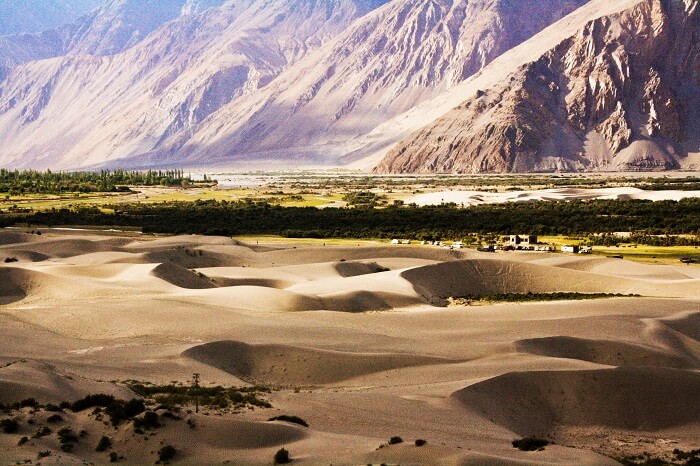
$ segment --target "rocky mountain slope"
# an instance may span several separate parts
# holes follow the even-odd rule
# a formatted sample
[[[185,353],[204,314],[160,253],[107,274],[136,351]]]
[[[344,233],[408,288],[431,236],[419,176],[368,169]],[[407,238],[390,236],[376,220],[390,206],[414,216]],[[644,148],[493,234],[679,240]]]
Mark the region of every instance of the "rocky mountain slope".
[[[353,21],[376,7],[380,0],[230,0],[220,7],[197,12],[201,2],[180,1],[179,5],[186,14],[163,24],[133,46],[128,45],[135,34],[114,33],[115,21],[96,21],[106,27],[88,29],[105,34],[87,34],[82,37],[111,38],[105,41],[89,39],[86,46],[73,48],[89,54],[74,54],[23,64],[9,69],[0,84],[0,137],[6,143],[0,155],[0,164],[7,166],[72,167],[110,163],[117,159],[153,150],[169,137],[185,135],[196,125],[221,107],[268,84],[286,68],[342,31]],[[122,5],[134,5],[130,12],[140,16],[139,4],[131,0],[115,0]],[[110,49],[115,45],[128,48],[123,52],[110,55]]]
[[[0,137],[10,143],[0,153],[0,164],[12,166],[61,166],[68,167],[108,165],[137,166],[224,163],[272,158],[283,163],[289,157],[338,165],[342,145],[406,110],[453,87],[504,52],[586,2],[582,0],[533,0],[525,3],[506,0],[394,0],[383,6],[386,0],[260,0],[228,1],[218,10],[202,10],[201,2],[185,1],[181,12],[192,13],[158,25],[148,37],[133,31],[113,31],[115,25],[130,23],[120,19],[134,0],[112,0],[124,7],[111,16],[100,10],[85,34],[74,34],[67,56],[28,63],[12,69],[0,86]]]
[[[499,55],[530,37],[583,4],[586,0],[542,0],[523,2],[474,0],[394,0],[356,23],[328,45],[283,73],[262,91],[225,107],[202,123],[190,139],[177,138],[152,153],[150,158],[141,159],[143,165],[149,165],[174,156],[179,159],[186,158],[190,163],[262,160],[291,157],[303,163],[338,164],[346,142],[373,129],[378,125],[428,99],[436,96],[475,73]]]
[[[482,87],[472,84],[470,96],[450,112],[396,145],[377,167],[377,172],[455,172],[459,173],[594,170],[650,170],[680,168],[700,168],[700,23],[700,8],[697,0],[644,0],[634,2],[621,12],[601,17],[582,24],[578,31],[534,60],[509,73],[504,79]]]

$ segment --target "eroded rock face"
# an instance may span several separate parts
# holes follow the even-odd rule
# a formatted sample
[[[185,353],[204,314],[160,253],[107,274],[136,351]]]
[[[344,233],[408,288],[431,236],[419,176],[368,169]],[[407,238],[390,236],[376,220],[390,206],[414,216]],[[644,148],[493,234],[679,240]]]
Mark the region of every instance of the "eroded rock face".
[[[538,60],[524,66],[492,89],[482,91],[439,120],[403,141],[386,156],[376,170],[380,172],[504,172],[594,170],[648,170],[677,168],[693,146],[689,145],[689,136],[697,126],[694,109],[700,101],[700,8],[697,0],[644,0],[622,13],[589,22],[579,33],[545,54]]]

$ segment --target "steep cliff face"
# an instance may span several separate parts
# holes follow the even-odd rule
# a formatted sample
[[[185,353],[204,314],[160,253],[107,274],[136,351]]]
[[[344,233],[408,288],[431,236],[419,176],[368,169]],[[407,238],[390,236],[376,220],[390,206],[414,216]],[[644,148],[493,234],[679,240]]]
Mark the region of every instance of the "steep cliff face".
[[[584,4],[587,0],[540,0],[524,2],[505,0],[394,0],[353,25],[333,42],[286,71],[262,92],[232,106],[225,107],[202,125],[187,143],[167,147],[160,155],[166,157],[176,154],[194,161],[222,160],[233,154],[239,160],[267,157],[278,159],[285,154],[296,154],[326,163],[338,163],[334,156],[343,153],[339,146],[420,103],[436,96],[480,70],[498,56]]]
[[[697,136],[700,89],[700,8],[697,0],[645,0],[620,13],[590,21],[574,36],[564,41],[537,60],[525,65],[491,88],[481,90],[450,112],[400,143],[377,166],[377,172],[456,172],[460,173],[595,170],[650,170],[692,167],[700,150]]]
[[[150,18],[143,12],[144,29],[132,21],[124,34],[118,31],[124,14],[137,15],[141,4],[132,0],[114,0],[116,19],[109,21],[107,16],[87,28],[90,34],[73,36],[79,38],[66,56],[22,64],[0,73],[0,137],[5,143],[0,153],[0,165],[24,167],[91,166],[154,150],[171,137],[186,137],[195,126],[223,106],[265,86],[290,65],[338,34],[357,18],[367,13],[373,2],[366,0],[230,0],[218,8],[181,15],[185,0],[167,0],[176,19],[163,22],[165,16]],[[146,36],[132,31],[148,30],[159,22],[163,23]],[[110,48],[115,44],[126,51],[112,54]],[[157,8],[162,2],[153,0],[154,12]]]

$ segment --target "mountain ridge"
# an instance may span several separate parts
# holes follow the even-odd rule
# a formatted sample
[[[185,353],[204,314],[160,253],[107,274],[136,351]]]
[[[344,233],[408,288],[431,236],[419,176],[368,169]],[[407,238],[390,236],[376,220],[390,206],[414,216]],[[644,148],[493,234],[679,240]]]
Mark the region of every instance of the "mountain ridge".
[[[586,23],[577,33],[488,89],[481,90],[433,123],[416,132],[394,147],[377,167],[376,172],[439,172],[462,173],[548,171],[606,171],[657,170],[698,167],[697,143],[686,139],[697,126],[697,113],[688,115],[700,100],[700,64],[697,41],[692,40],[700,27],[697,0],[644,0],[616,15],[604,16]]]

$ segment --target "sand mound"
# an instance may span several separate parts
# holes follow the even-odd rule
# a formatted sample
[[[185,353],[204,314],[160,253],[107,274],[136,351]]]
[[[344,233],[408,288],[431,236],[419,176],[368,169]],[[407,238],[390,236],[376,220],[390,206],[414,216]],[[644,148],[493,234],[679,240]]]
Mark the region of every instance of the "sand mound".
[[[233,341],[220,341],[194,347],[184,352],[184,356],[228,372],[246,381],[283,386],[332,384],[365,375],[395,369],[425,365],[445,364],[455,362],[447,359],[420,355],[389,353],[356,353],[333,351],[282,345],[254,345]]]
[[[613,341],[593,340],[560,336],[555,337],[521,340],[515,343],[518,351],[539,355],[560,358],[576,359],[611,366],[647,366],[681,368],[686,369],[700,367],[700,362],[691,355],[681,356],[673,354],[658,348]]]
[[[268,287],[282,289],[287,288],[305,279],[293,274],[281,271],[277,268],[224,267],[214,267],[212,268],[203,268],[197,270],[213,280],[219,286],[253,286]]]
[[[167,282],[181,288],[190,289],[209,289],[217,286],[204,276],[203,276],[179,266],[171,263],[165,263],[157,266],[151,271],[151,275]]]
[[[0,246],[16,244],[26,243],[35,241],[42,237],[32,234],[6,230],[0,230]]]
[[[417,305],[420,301],[412,297],[400,294],[369,292],[371,291],[359,291],[355,292],[345,292],[327,295],[322,297],[325,306],[325,310],[340,312],[344,312],[357,313],[375,311],[386,311],[399,308]]]
[[[555,292],[606,293],[629,293],[635,283],[622,278],[611,278],[573,270],[569,270],[523,262],[491,259],[476,259],[472,260],[455,261],[420,267],[402,272],[401,276],[412,284],[416,292],[431,302],[439,302],[449,297],[472,295],[483,295],[499,293]]]
[[[278,423],[257,422],[225,418],[208,417],[197,419],[197,429],[179,428],[178,435],[174,439],[181,445],[190,444],[195,438],[197,443],[205,445],[209,448],[226,450],[233,449],[251,449],[266,448],[287,445],[303,439],[307,436],[307,430],[300,427]]]
[[[123,399],[129,399],[135,397],[134,393],[127,389],[110,383],[97,382],[70,374],[63,373],[48,364],[31,361],[19,361],[0,368],[0,403],[10,404],[29,398],[35,398],[41,403],[59,403],[63,401],[71,402],[84,397],[89,394],[102,393],[110,394]]]
[[[335,264],[335,268],[341,277],[350,277],[370,274],[385,271],[385,268],[374,262],[369,263],[361,262],[356,262],[340,262]]]
[[[665,280],[685,280],[693,278],[679,271],[674,267],[655,265],[649,265],[636,262],[626,261],[621,261],[618,259],[602,258],[580,257],[563,257],[559,256],[545,259],[540,259],[533,262],[542,265],[547,265],[569,269],[601,274],[624,277],[639,278],[651,278]]]
[[[178,236],[168,236],[146,241],[131,241],[125,246],[131,249],[149,249],[181,247],[195,247],[201,245],[240,245],[240,242],[229,237],[215,236],[189,235],[180,235]]]
[[[259,287],[280,289],[281,290],[291,286],[295,283],[287,281],[261,278],[242,278],[238,279],[232,278],[210,277],[211,282],[215,284],[218,287],[235,287],[240,286]]]
[[[69,239],[60,239],[44,241],[29,245],[23,248],[46,256],[58,258],[64,258],[98,252],[105,251],[110,251],[113,247],[98,240],[93,241],[91,240],[76,238]]]
[[[359,247],[349,247],[301,248],[272,251],[259,254],[260,260],[277,265],[289,265],[319,263],[335,263],[343,261],[355,261],[376,260],[384,258],[406,258],[436,261],[447,261],[467,258],[475,253],[467,250],[448,250],[440,248],[428,247],[389,246],[371,247],[357,246]]]
[[[49,259],[50,257],[48,255],[33,251],[29,250],[21,249],[4,249],[0,254],[0,261],[10,258],[16,259],[20,262],[41,262]]]
[[[4,305],[19,301],[25,298],[28,294],[32,287],[34,277],[32,273],[21,269],[9,268],[0,268],[0,305]]]
[[[230,266],[237,266],[242,261],[235,257],[224,254],[205,251],[198,249],[179,248],[160,251],[153,251],[144,253],[136,256],[127,262],[152,263],[171,263],[187,269],[215,267]]]
[[[659,321],[679,333],[700,342],[700,312],[689,312],[691,313],[685,313],[675,318],[663,319]]]
[[[700,405],[697,401],[697,395],[700,391],[700,373],[664,368],[636,367],[624,367],[608,370],[526,372],[510,373],[481,382],[454,393],[454,397],[471,409],[521,435],[548,435],[558,426],[602,426],[614,428],[650,431],[698,422],[700,418]]]

